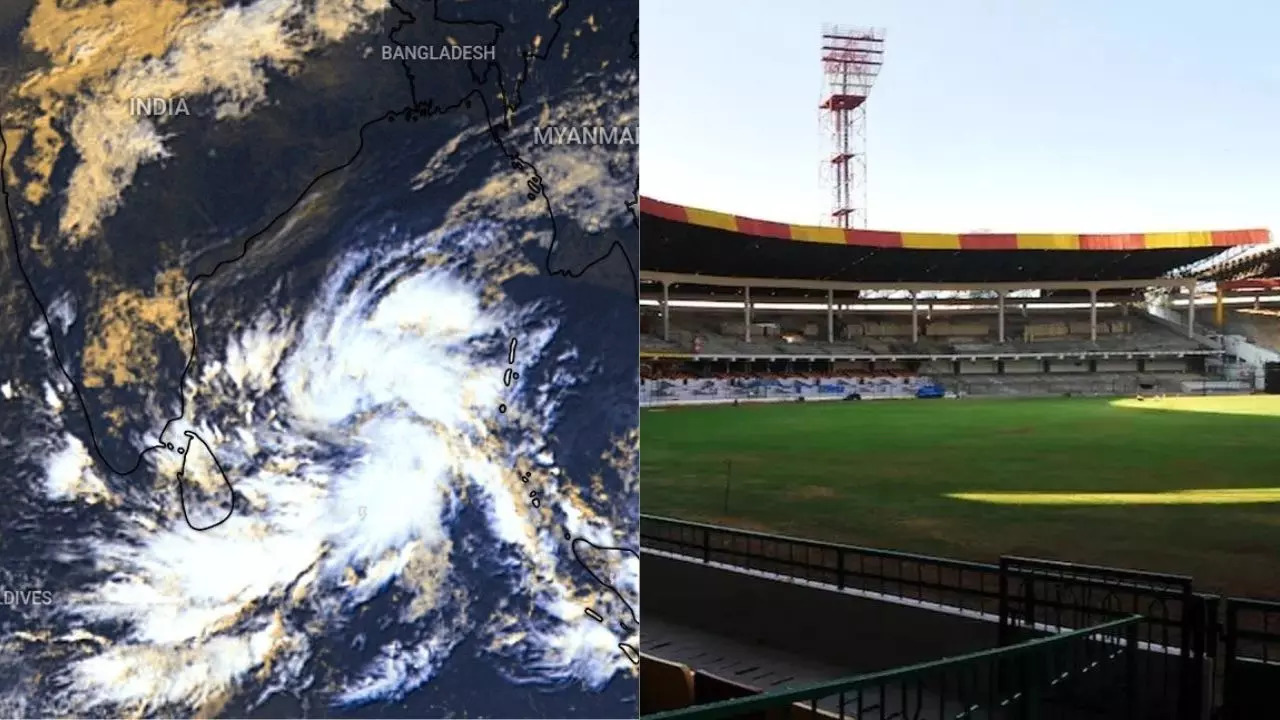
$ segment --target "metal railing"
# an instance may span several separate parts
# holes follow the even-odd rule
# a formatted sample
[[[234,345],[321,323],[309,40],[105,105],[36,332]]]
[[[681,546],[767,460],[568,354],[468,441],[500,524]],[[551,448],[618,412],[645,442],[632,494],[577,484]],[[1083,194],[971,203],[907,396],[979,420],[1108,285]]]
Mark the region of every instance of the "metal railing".
[[[656,552],[793,582],[826,585],[833,589],[953,611],[982,613],[1000,623],[1001,643],[1008,644],[1039,635],[1065,632],[1128,615],[1142,616],[1134,629],[1144,704],[1164,717],[1201,717],[1212,708],[1221,708],[1223,720],[1280,716],[1273,688],[1280,686],[1280,602],[1238,598],[1227,599],[1194,591],[1191,577],[1006,556],[996,565],[783,536],[642,514],[640,527],[641,543],[646,552]]]
[[[1205,677],[1205,659],[1216,651],[1217,642],[1208,638],[1216,625],[1209,620],[1217,615],[1217,597],[1195,594],[1190,577],[1019,557],[1001,557],[1000,637],[1002,645],[1027,635],[1083,627],[1120,616],[1138,614],[1143,618],[1138,628],[1144,706],[1163,717],[1198,718],[1207,707],[1212,687]]]
[[[1134,615],[1063,634],[1030,640],[1019,644],[864,675],[644,716],[648,720],[722,720],[728,718],[828,718],[942,720],[990,720],[1024,718],[1138,718],[1143,710],[1135,703],[1137,630],[1142,617]]]
[[[1222,676],[1222,716],[1224,720],[1242,720],[1275,715],[1276,696],[1275,689],[1280,683],[1280,603],[1242,598],[1228,598],[1225,602],[1224,660]],[[1261,714],[1259,708],[1270,708],[1271,714]]]
[[[656,550],[710,563],[720,563],[795,580],[826,584],[840,590],[856,590],[868,595],[906,600],[995,615],[998,611],[1000,598],[1000,568],[996,565],[787,537],[642,514],[640,524],[641,545],[648,550]]]

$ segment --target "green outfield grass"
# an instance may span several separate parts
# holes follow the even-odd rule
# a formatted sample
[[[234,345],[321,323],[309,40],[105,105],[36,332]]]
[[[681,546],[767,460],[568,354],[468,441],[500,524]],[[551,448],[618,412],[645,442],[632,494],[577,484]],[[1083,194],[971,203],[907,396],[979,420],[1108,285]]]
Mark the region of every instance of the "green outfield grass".
[[[813,538],[992,562],[1004,553],[1193,575],[1199,589],[1280,598],[1280,396],[1146,400],[1052,399],[843,402],[652,409],[641,413],[642,512]],[[725,509],[726,477],[731,488]]]

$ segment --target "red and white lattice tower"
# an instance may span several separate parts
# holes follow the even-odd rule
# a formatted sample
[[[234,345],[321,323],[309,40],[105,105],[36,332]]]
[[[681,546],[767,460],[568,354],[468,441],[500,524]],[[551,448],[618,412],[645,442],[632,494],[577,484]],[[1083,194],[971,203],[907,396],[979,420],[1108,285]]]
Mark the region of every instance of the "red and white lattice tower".
[[[826,25],[822,34],[822,62],[824,74],[824,98],[821,107],[824,127],[829,134],[832,152],[824,163],[824,179],[832,188],[833,197],[831,219],[840,228],[867,227],[866,152],[866,122],[865,103],[883,62],[884,52],[884,31],[871,28],[854,28]]]

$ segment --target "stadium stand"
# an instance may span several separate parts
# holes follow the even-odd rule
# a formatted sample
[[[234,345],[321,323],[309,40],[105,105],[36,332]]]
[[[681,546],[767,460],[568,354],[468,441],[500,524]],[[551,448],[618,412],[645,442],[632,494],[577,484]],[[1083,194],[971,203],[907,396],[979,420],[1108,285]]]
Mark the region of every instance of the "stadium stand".
[[[1225,332],[1234,332],[1246,337],[1249,341],[1270,349],[1280,351],[1280,311],[1273,309],[1257,309],[1255,310],[1233,310],[1228,312]]]
[[[673,351],[692,348],[695,338],[702,338],[703,354],[775,355],[908,354],[952,354],[1000,352],[1050,353],[1089,350],[1136,352],[1147,350],[1195,351],[1205,346],[1143,316],[1099,318],[1096,340],[1090,340],[1089,320],[1067,313],[1038,314],[1030,318],[1008,318],[1005,342],[998,342],[995,316],[981,315],[921,322],[919,339],[912,341],[911,322],[900,317],[863,314],[836,323],[837,342],[827,342],[814,328],[825,327],[825,316],[797,314],[775,321],[762,321],[751,341],[744,340],[741,319],[727,320],[724,313],[693,312],[673,314],[668,341],[653,332],[642,333],[642,351]]]
[[[649,403],[755,399],[862,397],[915,397],[918,387],[939,384],[951,395],[1132,394],[1144,388],[1164,393],[1241,390],[1239,370],[1224,376],[1228,355],[1225,338],[1254,339],[1268,347],[1280,346],[1280,319],[1234,309],[1222,327],[1207,329],[1211,313],[1177,308],[1178,299],[1196,292],[1200,273],[1237,273],[1265,268],[1274,257],[1266,230],[1104,235],[922,234],[795,226],[738,217],[641,198],[642,228],[641,354],[667,360],[663,376],[647,379],[643,394]],[[889,370],[913,379],[906,385],[864,386],[847,373],[872,374]]]

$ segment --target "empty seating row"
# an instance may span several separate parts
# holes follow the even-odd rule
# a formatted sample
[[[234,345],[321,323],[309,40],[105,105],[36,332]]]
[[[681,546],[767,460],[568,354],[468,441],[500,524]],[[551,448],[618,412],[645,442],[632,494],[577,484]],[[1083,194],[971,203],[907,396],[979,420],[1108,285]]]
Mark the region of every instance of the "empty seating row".
[[[1091,327],[1088,321],[1073,321],[1066,322],[1044,323],[1032,323],[1025,326],[1022,331],[1022,339],[1027,342],[1033,342],[1039,340],[1064,338],[1074,335],[1083,337],[1091,335]],[[1098,321],[1096,328],[1097,335],[1112,334],[1128,334],[1131,330],[1131,325],[1127,320]]]

